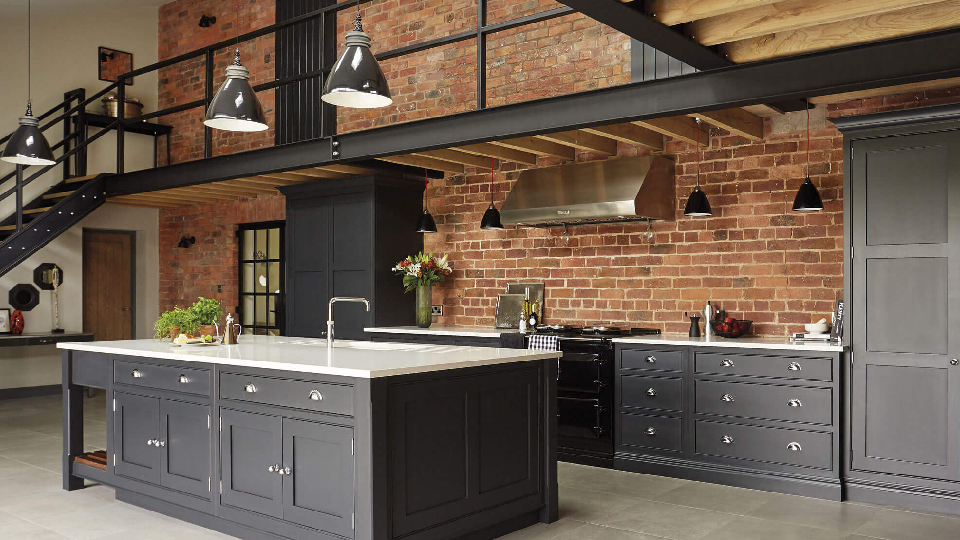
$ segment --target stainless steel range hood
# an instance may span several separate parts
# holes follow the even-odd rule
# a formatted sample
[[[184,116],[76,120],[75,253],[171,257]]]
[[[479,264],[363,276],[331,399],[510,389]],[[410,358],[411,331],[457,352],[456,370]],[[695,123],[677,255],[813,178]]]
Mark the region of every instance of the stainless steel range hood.
[[[641,157],[589,162],[522,171],[501,209],[502,222],[506,224],[531,225],[554,225],[650,219],[674,220],[676,211],[675,166],[673,160],[660,156]]]

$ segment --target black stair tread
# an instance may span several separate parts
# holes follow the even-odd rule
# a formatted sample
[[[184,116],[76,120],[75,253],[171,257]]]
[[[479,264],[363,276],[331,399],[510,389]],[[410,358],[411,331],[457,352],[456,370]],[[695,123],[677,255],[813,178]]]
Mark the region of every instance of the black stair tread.
[[[62,198],[71,195],[75,191],[63,191],[65,192],[47,193],[42,196],[43,199],[53,199]]]

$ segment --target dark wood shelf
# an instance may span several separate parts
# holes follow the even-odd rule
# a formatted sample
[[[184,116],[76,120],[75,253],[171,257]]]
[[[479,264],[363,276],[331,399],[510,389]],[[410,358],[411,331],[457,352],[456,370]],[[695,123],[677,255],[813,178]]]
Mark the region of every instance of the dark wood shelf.
[[[55,344],[61,342],[86,342],[94,340],[94,335],[90,333],[74,333],[67,332],[63,333],[23,334],[22,335],[0,334],[0,347],[25,346],[44,345]]]
[[[139,122],[126,123],[124,128],[125,132],[155,136],[168,135],[174,127],[170,126],[143,121]],[[88,112],[83,115],[88,126],[103,128],[107,127],[116,120],[116,118],[104,115],[94,114]],[[73,119],[74,123],[78,123],[76,115]]]

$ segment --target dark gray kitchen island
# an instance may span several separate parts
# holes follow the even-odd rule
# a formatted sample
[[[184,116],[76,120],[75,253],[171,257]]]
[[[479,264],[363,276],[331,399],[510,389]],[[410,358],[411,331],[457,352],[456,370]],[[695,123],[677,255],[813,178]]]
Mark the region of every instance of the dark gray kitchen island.
[[[556,352],[448,346],[339,341],[329,350],[324,340],[244,336],[242,345],[173,347],[170,343],[147,340],[59,344],[63,350],[64,422],[63,486],[67,491],[82,488],[86,479],[115,487],[118,499],[248,540],[329,538],[437,540],[493,538],[532,524],[557,520],[556,437]],[[97,456],[83,452],[83,387],[103,388],[107,393],[107,448]]]

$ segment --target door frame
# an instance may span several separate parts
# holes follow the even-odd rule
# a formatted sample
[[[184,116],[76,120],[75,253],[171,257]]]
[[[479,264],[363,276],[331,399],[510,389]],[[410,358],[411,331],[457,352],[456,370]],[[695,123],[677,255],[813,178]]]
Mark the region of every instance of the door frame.
[[[130,260],[130,305],[131,312],[130,323],[131,339],[136,339],[137,333],[137,314],[136,277],[137,273],[136,258],[137,251],[136,238],[136,231],[131,230],[111,229],[89,228],[85,227],[82,229],[81,250],[81,258],[83,255],[83,247],[86,242],[88,233],[125,235],[129,236],[131,249]],[[82,285],[83,279],[83,267],[81,263],[81,305],[83,305],[83,296],[85,292]]]

